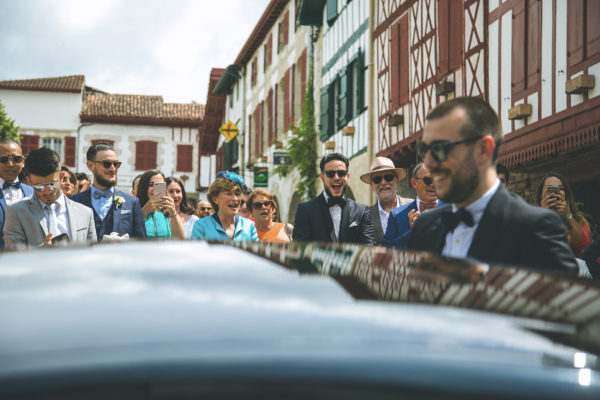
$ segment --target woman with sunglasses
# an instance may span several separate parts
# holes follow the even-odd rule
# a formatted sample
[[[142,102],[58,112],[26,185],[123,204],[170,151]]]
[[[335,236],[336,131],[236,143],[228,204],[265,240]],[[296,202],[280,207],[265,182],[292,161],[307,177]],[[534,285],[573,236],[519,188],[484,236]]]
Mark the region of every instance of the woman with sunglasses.
[[[174,177],[169,177],[166,179],[167,189],[167,193],[174,201],[176,211],[182,222],[186,239],[190,239],[194,223],[199,219],[198,216],[194,215],[194,207],[188,202],[186,192],[182,181]]]
[[[202,218],[195,222],[192,233],[191,239],[208,240],[258,241],[256,229],[253,222],[248,219],[238,215],[240,209],[242,190],[238,182],[233,179],[238,177],[232,175],[232,180],[226,177],[219,177],[211,184],[208,190],[207,197],[215,213],[209,216]]]
[[[273,221],[276,209],[273,197],[269,192],[263,189],[257,189],[248,196],[248,205],[251,210],[254,218],[258,236],[260,241],[271,242],[290,243],[292,240],[293,225],[285,223],[277,222]]]
[[[61,189],[64,195],[68,197],[78,193],[78,183],[76,174],[68,168],[62,165],[61,170],[60,179]]]
[[[151,170],[145,172],[140,179],[139,185],[137,191],[145,220],[146,236],[149,239],[185,239],[183,224],[177,212],[174,200],[168,194],[154,193],[154,183],[165,182],[165,176],[158,170]]]

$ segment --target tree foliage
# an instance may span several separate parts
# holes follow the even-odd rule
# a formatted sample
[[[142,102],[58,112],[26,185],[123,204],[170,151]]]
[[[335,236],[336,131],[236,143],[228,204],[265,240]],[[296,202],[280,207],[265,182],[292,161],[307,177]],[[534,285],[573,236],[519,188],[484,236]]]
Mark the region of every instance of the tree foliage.
[[[19,135],[18,133],[19,127],[15,125],[15,121],[12,119],[10,119],[2,102],[0,100],[0,138],[9,138],[16,141],[18,144],[19,140]]]

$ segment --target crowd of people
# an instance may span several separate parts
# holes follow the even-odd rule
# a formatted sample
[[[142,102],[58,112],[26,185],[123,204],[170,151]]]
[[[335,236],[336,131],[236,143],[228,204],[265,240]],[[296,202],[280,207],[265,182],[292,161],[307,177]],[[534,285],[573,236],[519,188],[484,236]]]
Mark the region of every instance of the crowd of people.
[[[421,141],[417,144],[417,152],[422,160],[411,172],[409,182],[417,195],[412,199],[397,195],[399,182],[407,177],[406,171],[384,157],[375,157],[369,171],[360,176],[361,181],[370,186],[378,200],[370,208],[345,196],[349,177],[349,160],[340,153],[327,153],[320,161],[320,176],[324,189],[318,196],[298,205],[293,224],[278,221],[278,210],[274,197],[265,189],[250,190],[240,175],[230,171],[220,171],[209,187],[206,198],[194,207],[188,199],[183,182],[175,177],[167,177],[159,170],[147,171],[133,179],[131,194],[116,189],[118,170],[121,164],[114,148],[108,143],[96,143],[87,150],[86,163],[92,176],[61,166],[58,154],[46,147],[31,151],[25,159],[18,143],[8,139],[0,139],[1,229],[0,248],[17,249],[71,243],[125,240],[129,238],[162,239],[190,239],[276,242],[311,241],[365,244],[426,251],[444,256],[477,259],[484,262],[577,272],[582,276],[599,276],[598,239],[592,244],[593,233],[589,223],[578,209],[567,180],[558,173],[550,173],[542,178],[537,189],[537,206],[529,204],[508,190],[510,171],[496,162],[502,138],[498,116],[488,104],[477,98],[462,97],[440,104],[428,114]]]

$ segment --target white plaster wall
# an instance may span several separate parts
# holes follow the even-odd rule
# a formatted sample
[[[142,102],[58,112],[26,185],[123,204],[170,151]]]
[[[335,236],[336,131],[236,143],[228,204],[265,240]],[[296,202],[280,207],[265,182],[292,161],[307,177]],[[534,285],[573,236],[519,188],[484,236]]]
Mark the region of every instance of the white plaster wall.
[[[499,21],[495,21],[489,26],[488,37],[488,54],[489,60],[488,64],[489,88],[489,96],[488,96],[490,104],[497,113],[500,113],[500,105],[498,101],[499,89],[499,72],[498,68],[499,46]]]
[[[552,4],[553,0],[543,0],[542,7],[542,42],[541,85],[541,114],[542,118],[549,117],[552,113],[552,107],[553,97],[552,93],[554,72],[552,69],[552,60],[553,50],[552,37],[553,27]],[[561,40],[559,37],[557,40]]]
[[[555,57],[556,61],[555,82],[556,82],[555,101],[556,102],[555,109],[557,113],[566,109],[567,105],[567,95],[565,92],[565,86],[567,78],[566,74],[567,68],[567,33],[566,29],[567,25],[567,0],[556,0],[556,53]]]
[[[79,114],[81,110],[81,93],[70,93],[50,92],[19,90],[10,90],[0,89],[0,99],[5,106],[8,114],[20,126],[22,130],[34,130],[38,129],[49,130],[76,131],[79,125]]]
[[[512,61],[512,11],[508,11],[501,17],[502,29],[500,47],[501,51],[500,56],[502,61],[500,74],[501,78],[500,86],[502,103],[501,104],[501,113],[500,117],[504,133],[505,134],[512,131],[512,124],[508,117],[508,111],[512,105],[511,71]]]

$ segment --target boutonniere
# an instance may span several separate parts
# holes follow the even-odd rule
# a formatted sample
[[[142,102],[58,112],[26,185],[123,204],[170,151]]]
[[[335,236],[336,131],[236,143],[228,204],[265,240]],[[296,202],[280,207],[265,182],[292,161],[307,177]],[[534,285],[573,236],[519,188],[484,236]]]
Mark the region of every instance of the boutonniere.
[[[121,196],[116,196],[114,197],[115,209],[119,209],[125,201],[125,199]]]

